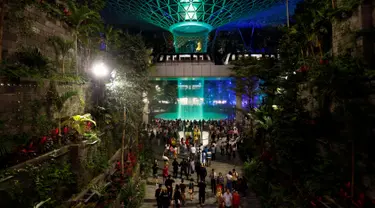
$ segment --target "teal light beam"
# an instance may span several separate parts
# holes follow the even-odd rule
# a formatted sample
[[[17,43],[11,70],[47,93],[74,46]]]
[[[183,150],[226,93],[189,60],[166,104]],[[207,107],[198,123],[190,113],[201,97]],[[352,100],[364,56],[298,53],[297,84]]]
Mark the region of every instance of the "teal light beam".
[[[204,111],[203,107],[204,99],[204,78],[177,78],[178,93],[178,97],[177,116],[179,119],[190,120],[199,120],[204,118]]]

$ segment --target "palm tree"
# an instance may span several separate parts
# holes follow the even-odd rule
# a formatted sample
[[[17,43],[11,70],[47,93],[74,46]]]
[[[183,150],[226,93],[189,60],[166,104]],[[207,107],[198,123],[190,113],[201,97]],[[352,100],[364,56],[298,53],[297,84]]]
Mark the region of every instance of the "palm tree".
[[[83,25],[85,25],[85,29],[92,27],[96,27],[97,24],[101,21],[100,16],[100,14],[96,11],[91,10],[87,5],[77,7],[77,5],[73,2],[75,1],[70,0],[68,3],[68,8],[69,12],[66,16],[66,21],[73,27],[74,46],[76,58],[76,72],[78,76],[78,48],[79,34],[83,32],[81,29],[82,29]]]
[[[69,54],[74,45],[74,41],[67,40],[61,37],[57,36],[53,36],[49,38],[48,41],[53,47],[55,51],[56,59],[56,64],[61,66],[62,73],[65,74],[65,60],[66,58]],[[60,56],[61,58],[61,65],[60,62]]]
[[[119,36],[121,33],[121,31],[113,28],[114,27],[110,25],[106,25],[104,28],[104,32],[106,48],[106,51],[111,50],[115,47],[118,46],[119,42]]]

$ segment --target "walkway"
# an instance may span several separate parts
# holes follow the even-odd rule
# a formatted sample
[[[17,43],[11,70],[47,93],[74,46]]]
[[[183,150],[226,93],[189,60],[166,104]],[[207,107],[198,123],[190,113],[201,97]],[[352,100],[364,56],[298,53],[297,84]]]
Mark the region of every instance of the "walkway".
[[[241,177],[242,173],[242,163],[238,156],[234,159],[228,160],[226,156],[222,156],[217,153],[217,160],[212,162],[211,166],[207,168],[208,175],[213,167],[217,173],[221,172],[224,175],[234,168],[238,172]],[[156,207],[156,201],[154,196],[156,185],[151,176],[147,179],[146,194],[142,208],[149,208]],[[254,193],[249,192],[245,198],[241,198],[241,208],[262,208]],[[206,182],[207,183],[206,196],[205,208],[217,208],[216,199],[212,193],[210,187],[209,177],[207,177]],[[185,207],[189,208],[193,208],[199,207],[198,198],[198,192],[196,191],[193,201],[187,200]],[[163,149],[163,146],[156,148],[157,144],[155,144],[155,157],[160,161],[162,153]],[[192,177],[196,183],[196,174],[192,175]],[[176,183],[174,185],[180,183],[180,179],[175,179]],[[172,168],[170,165],[170,173],[172,176]],[[162,180],[160,174],[159,178],[160,182]],[[158,173],[161,174],[161,168]],[[185,184],[189,182],[185,180]],[[161,161],[159,164],[163,164]],[[181,157],[178,161],[180,161]]]

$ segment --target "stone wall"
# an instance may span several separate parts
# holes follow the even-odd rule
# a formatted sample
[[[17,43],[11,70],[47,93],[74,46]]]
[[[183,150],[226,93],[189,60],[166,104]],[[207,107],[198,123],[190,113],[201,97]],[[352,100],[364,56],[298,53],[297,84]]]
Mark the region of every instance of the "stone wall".
[[[66,23],[59,20],[51,15],[46,13],[35,7],[28,7],[25,11],[27,18],[28,16],[29,27],[25,34],[20,33],[18,29],[7,26],[4,32],[3,43],[3,50],[5,54],[10,54],[16,51],[22,47],[38,47],[44,55],[48,57],[53,58],[55,54],[52,47],[47,42],[48,38],[52,36],[59,36],[72,40],[71,29]],[[12,23],[11,21],[7,21],[4,23],[8,24]]]
[[[42,105],[46,99],[47,93],[51,86],[51,82],[47,80],[39,81],[23,79],[19,80],[10,80],[6,78],[0,78],[0,121],[4,122],[8,134],[26,132],[30,130],[30,119],[33,114],[37,113],[57,118],[57,114],[54,111],[52,106]],[[85,108],[91,106],[91,88],[89,84],[81,85],[68,83],[70,84],[56,84],[56,90],[60,96],[61,95],[69,91],[76,91],[78,95],[71,98],[65,103],[61,113],[61,117],[65,117],[85,113]],[[38,113],[33,111],[38,110]]]
[[[333,25],[332,26],[332,47],[333,53],[334,55],[338,55],[343,52],[344,52],[348,49],[355,47],[359,49],[361,48],[362,42],[361,40],[355,41],[354,40],[354,34],[351,32],[356,31],[361,29],[361,24],[362,26],[360,15],[360,8],[358,8],[353,14],[351,18],[350,18],[346,21],[335,21]]]
[[[368,63],[373,61],[375,45],[373,41],[373,38],[369,37],[361,36],[357,38],[355,33],[361,30],[370,29],[375,26],[375,17],[374,0],[364,0],[362,4],[354,11],[351,17],[347,20],[334,22],[332,29],[332,49],[333,55],[338,55],[345,52],[349,49],[355,49],[351,52],[358,57],[363,57]],[[340,7],[340,0],[338,0],[337,3],[338,7]]]

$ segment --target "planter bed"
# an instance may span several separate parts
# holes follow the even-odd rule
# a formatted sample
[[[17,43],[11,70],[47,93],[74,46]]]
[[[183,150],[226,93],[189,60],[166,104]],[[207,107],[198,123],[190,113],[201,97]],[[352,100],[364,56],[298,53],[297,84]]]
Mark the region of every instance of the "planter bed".
[[[27,165],[31,165],[39,163],[51,158],[55,159],[60,157],[66,154],[70,151],[69,147],[76,145],[85,145],[89,146],[98,144],[99,140],[93,141],[93,142],[86,140],[85,140],[80,143],[74,143],[59,147],[59,148],[50,151],[46,153],[36,152],[32,154],[26,155],[22,155],[15,153],[11,154],[7,157],[2,160],[7,160],[6,165],[4,164],[4,170],[13,170],[22,168]]]

